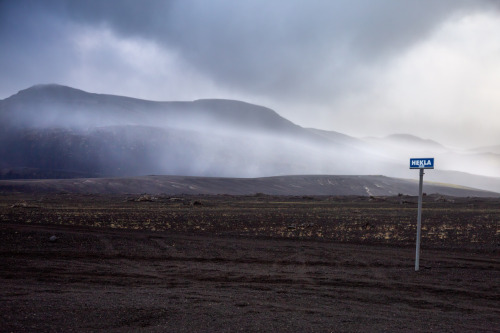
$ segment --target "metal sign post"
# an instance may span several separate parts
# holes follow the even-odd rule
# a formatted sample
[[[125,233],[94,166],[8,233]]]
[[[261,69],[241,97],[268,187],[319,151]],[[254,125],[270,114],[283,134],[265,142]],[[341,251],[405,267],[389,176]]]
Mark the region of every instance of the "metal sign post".
[[[434,158],[411,158],[410,161],[410,169],[419,169],[419,196],[418,203],[417,226],[416,246],[415,265],[415,271],[419,271],[420,250],[421,236],[421,218],[422,212],[423,190],[423,181],[424,169],[434,169]]]

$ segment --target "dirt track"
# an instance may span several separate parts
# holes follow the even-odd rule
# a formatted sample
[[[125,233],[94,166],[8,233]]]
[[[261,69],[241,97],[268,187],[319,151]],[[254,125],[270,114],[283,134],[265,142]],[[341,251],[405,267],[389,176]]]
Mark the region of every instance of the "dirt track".
[[[35,224],[20,221],[20,216],[35,216],[29,207],[8,207],[4,204],[0,229],[0,273],[1,291],[0,331],[155,331],[160,332],[227,331],[330,332],[355,331],[500,332],[500,264],[499,251],[487,246],[487,251],[432,249],[423,248],[420,272],[414,272],[414,248],[406,246],[391,246],[371,242],[352,244],[316,237],[274,237],[244,234],[167,230],[158,232],[141,230],[120,230],[101,227]],[[65,211],[68,207],[62,203],[58,211]],[[208,210],[199,209],[196,214],[207,214]],[[57,242],[49,241],[51,235],[57,235]],[[49,200],[39,205],[47,207]],[[84,204],[80,209],[92,209]]]

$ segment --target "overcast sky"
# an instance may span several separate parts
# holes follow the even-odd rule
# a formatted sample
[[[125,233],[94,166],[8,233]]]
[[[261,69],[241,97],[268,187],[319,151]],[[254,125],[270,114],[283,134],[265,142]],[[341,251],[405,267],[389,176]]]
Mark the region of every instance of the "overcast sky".
[[[500,144],[500,1],[494,0],[231,0],[115,0],[0,0],[0,100],[38,83],[59,83],[92,92],[116,94],[155,100],[192,100],[202,98],[218,98],[237,99],[269,107],[298,125],[336,131],[359,137],[406,133],[432,139],[453,147],[467,147]]]

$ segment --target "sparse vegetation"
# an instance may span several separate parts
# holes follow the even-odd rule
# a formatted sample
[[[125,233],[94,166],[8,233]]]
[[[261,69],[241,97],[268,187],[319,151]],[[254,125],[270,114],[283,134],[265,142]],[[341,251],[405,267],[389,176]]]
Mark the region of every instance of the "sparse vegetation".
[[[1,198],[0,209],[0,222],[73,225],[109,228],[183,232],[201,234],[302,239],[318,239],[338,242],[383,244],[399,246],[411,246],[415,241],[416,197],[407,197],[402,201],[401,196],[387,197],[336,197],[270,196],[262,194],[251,196],[184,196],[178,197],[142,195],[133,199],[121,196],[59,194],[42,196],[19,194]],[[498,199],[487,199],[447,198],[443,196],[426,196],[423,213],[423,247],[438,248],[467,248],[491,251],[498,250],[500,239]]]

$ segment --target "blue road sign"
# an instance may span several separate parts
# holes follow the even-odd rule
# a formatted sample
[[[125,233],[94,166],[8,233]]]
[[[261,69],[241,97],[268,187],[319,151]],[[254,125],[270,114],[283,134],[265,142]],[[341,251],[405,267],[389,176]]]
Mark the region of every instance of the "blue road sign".
[[[410,158],[410,169],[434,169],[434,158]]]

